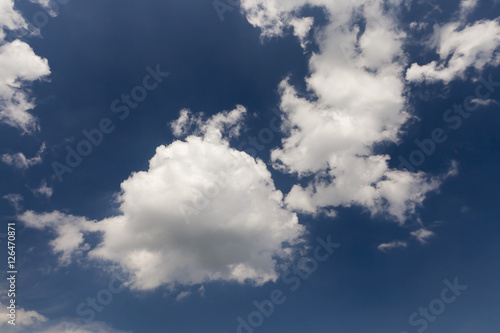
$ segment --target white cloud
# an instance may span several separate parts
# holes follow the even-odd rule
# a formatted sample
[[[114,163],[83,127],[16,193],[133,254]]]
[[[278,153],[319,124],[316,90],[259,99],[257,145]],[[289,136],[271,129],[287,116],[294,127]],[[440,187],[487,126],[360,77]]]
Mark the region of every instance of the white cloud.
[[[237,105],[235,109],[230,112],[226,111],[221,112],[213,116],[209,119],[205,121],[203,119],[203,113],[193,115],[191,111],[187,109],[181,109],[179,118],[171,123],[171,127],[174,135],[177,137],[181,137],[191,133],[200,136],[204,136],[206,139],[220,141],[223,132],[227,131],[227,136],[230,138],[239,136],[241,127],[241,121],[247,110],[242,105]]]
[[[33,189],[32,192],[36,195],[40,195],[45,196],[48,198],[50,198],[52,196],[53,192],[53,188],[49,187],[46,182],[47,181],[43,180],[39,188]]]
[[[180,293],[179,293],[176,298],[176,301],[181,301],[189,297],[192,293],[189,291],[184,291]]]
[[[38,80],[50,74],[50,71],[47,59],[43,59],[36,55],[28,44],[15,39],[15,41],[0,46],[0,121],[12,126],[20,129],[25,133],[30,133],[38,128],[35,118],[28,111],[36,106],[29,96],[25,87],[26,83]]]
[[[205,288],[203,284],[198,290],[199,295],[202,297],[206,296],[205,295]]]
[[[47,321],[47,318],[35,311],[27,310],[22,308],[16,307],[16,317],[15,323],[17,328],[21,328],[32,327],[40,324]],[[11,320],[7,307],[11,303],[5,304],[0,303],[0,328],[15,327],[7,322]]]
[[[27,28],[27,24],[22,16],[19,12],[14,9],[14,0],[2,0],[0,3],[0,42],[4,41],[5,35],[5,29],[12,30],[16,30],[24,28]]]
[[[413,232],[411,232],[411,235],[417,239],[420,243],[425,244],[426,244],[428,239],[436,235],[435,234],[435,233],[429,230],[424,228],[421,228]]]
[[[9,318],[7,314],[7,306],[1,303],[0,304],[0,329],[6,329],[13,332],[26,333],[127,333],[127,332],[111,328],[110,326],[102,322],[94,322],[86,324],[79,324],[64,320],[59,322],[50,319],[32,310],[26,310],[22,308],[16,308],[16,317],[15,326],[8,323]]]
[[[304,18],[294,18],[290,20],[289,24],[293,27],[294,33],[295,36],[300,40],[301,44],[302,47],[305,48],[308,42],[307,37],[312,26],[315,20],[311,17],[306,17]]]
[[[394,242],[387,243],[383,243],[379,245],[378,245],[377,249],[380,251],[385,253],[391,250],[398,248],[406,248],[408,244],[404,241],[392,241]]]
[[[88,245],[84,243],[84,232],[92,230],[92,223],[82,217],[76,217],[72,215],[68,215],[57,211],[51,213],[41,214],[37,214],[32,211],[27,211],[17,217],[28,227],[42,230],[48,228],[54,230],[57,235],[55,239],[50,242],[52,248],[54,253],[60,254],[59,261],[61,265],[68,265],[75,255],[79,255],[88,249]]]
[[[20,211],[22,208],[21,202],[23,201],[23,197],[19,194],[7,194],[6,196],[5,194],[2,198],[6,199],[14,208],[16,211]]]
[[[7,322],[11,319],[7,307],[10,303],[10,299],[7,296],[8,285],[2,283],[3,287],[0,287],[0,316],[0,331],[5,332],[32,333],[128,333],[126,332],[114,329],[102,322],[82,323],[80,318],[73,322],[65,320],[55,320],[48,318],[36,311],[23,308],[16,304],[16,315],[15,326]]]
[[[10,125],[19,129],[24,133],[30,133],[34,131],[38,128],[35,117],[28,111],[35,107],[33,100],[29,95],[28,83],[39,80],[50,74],[50,71],[47,60],[40,57],[35,54],[30,46],[24,42],[17,40],[10,42],[5,42],[6,30],[14,31],[16,30],[27,29],[28,25],[19,12],[14,9],[14,2],[11,0],[0,1],[0,117],[0,122]]]
[[[53,17],[57,15],[57,11],[56,8],[58,8],[58,2],[57,4],[56,0],[30,0],[30,2],[38,4],[42,7]]]
[[[232,111],[218,114],[203,122],[197,132],[200,136],[189,135],[184,141],[176,141],[169,145],[158,147],[155,155],[150,161],[149,170],[135,173],[121,184],[122,191],[119,197],[121,214],[95,223],[86,219],[57,212],[46,214],[24,213],[18,217],[27,227],[56,229],[57,237],[51,242],[54,252],[61,253],[61,263],[67,263],[77,251],[83,254],[84,234],[88,232],[102,232],[102,242],[88,253],[90,258],[117,263],[131,275],[130,286],[135,289],[152,289],[164,284],[175,284],[192,285],[214,280],[225,280],[260,284],[277,278],[275,258],[289,259],[289,252],[285,245],[297,243],[304,231],[295,214],[283,208],[283,194],[275,188],[271,175],[262,161],[255,159],[243,152],[232,149],[222,135],[227,132],[235,134],[245,110],[239,107]]]
[[[306,98],[285,80],[280,85],[281,103],[280,107],[284,114],[284,119],[282,147],[272,151],[271,157],[276,168],[302,177],[311,175],[315,178],[306,186],[295,185],[286,198],[287,206],[295,210],[311,214],[324,213],[332,214],[332,207],[358,205],[366,208],[374,214],[387,212],[402,223],[423,201],[427,192],[436,190],[444,177],[430,177],[422,173],[412,173],[389,168],[388,156],[374,153],[374,146],[381,143],[398,143],[401,128],[410,117],[407,102],[404,96],[405,84],[403,77],[406,65],[403,49],[405,34],[396,20],[398,8],[403,4],[399,1],[370,1],[327,1],[243,0],[241,4],[250,23],[261,28],[263,36],[280,36],[285,28],[297,15],[301,7],[308,4],[324,7],[330,23],[316,32],[315,38],[320,50],[311,56],[309,63],[310,74],[306,79],[308,91],[314,95],[315,99]],[[367,21],[364,30],[358,23],[361,16]]]
[[[46,148],[45,142],[43,143],[40,149],[35,156],[31,158],[27,158],[24,154],[20,152],[13,154],[3,154],[1,157],[1,161],[6,164],[12,166],[16,168],[25,170],[35,165],[42,163],[42,155]]]
[[[476,104],[482,106],[488,106],[494,104],[498,105],[499,104],[496,100],[490,99],[485,99],[475,98],[470,101],[472,105],[473,104]]]
[[[418,22],[412,21],[414,22],[411,22],[409,27],[410,27],[411,30],[420,31],[426,28],[428,24],[427,22]]]
[[[49,326],[48,328],[40,329],[32,333],[132,333],[129,331],[127,332],[111,328],[110,326],[102,322],[94,322],[86,324],[75,324],[68,321],[61,321],[63,322]]]
[[[460,5],[460,15],[462,20],[464,20],[468,14],[469,14],[476,8],[478,4],[478,0],[461,0]]]
[[[439,61],[433,61],[424,65],[413,63],[407,71],[406,76],[407,80],[414,82],[435,82],[440,81],[447,83],[458,78],[463,80],[466,69],[473,68],[481,72],[486,66],[496,66],[500,64],[500,19],[494,20],[482,20],[465,26],[460,22],[454,22],[446,24],[442,26],[436,25],[434,28],[434,33],[431,39],[431,47],[437,50],[439,57]]]

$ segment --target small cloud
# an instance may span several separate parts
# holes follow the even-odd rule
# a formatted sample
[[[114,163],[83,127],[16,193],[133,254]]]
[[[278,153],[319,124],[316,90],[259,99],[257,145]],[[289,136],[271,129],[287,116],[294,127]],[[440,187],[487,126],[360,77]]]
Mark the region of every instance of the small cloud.
[[[420,31],[426,28],[428,24],[425,22],[416,22],[414,21],[410,23],[410,29],[416,31]]]
[[[337,212],[335,210],[331,209],[327,210],[325,210],[324,213],[327,217],[334,218],[338,217],[337,216]]]
[[[7,194],[9,195],[4,195],[2,198],[8,201],[13,206],[16,211],[18,211],[22,210],[22,207],[21,202],[23,201],[23,197],[19,194]]]
[[[203,284],[198,290],[198,292],[202,298],[203,297],[205,296],[205,288]]]
[[[175,137],[181,137],[190,134],[202,135],[210,139],[219,139],[222,137],[222,133],[227,133],[227,138],[238,137],[241,129],[241,121],[246,114],[247,110],[241,105],[237,105],[235,109],[231,111],[223,111],[211,117],[204,122],[203,113],[195,115],[188,109],[182,109],[178,119],[169,123]]]
[[[13,167],[24,170],[28,169],[33,166],[42,163],[42,159],[41,155],[42,155],[46,148],[45,142],[42,145],[35,157],[27,158],[24,154],[20,152],[13,154],[3,154],[0,159],[4,163]]]
[[[39,188],[31,190],[36,195],[47,196],[45,197],[49,198],[51,197],[53,193],[53,189],[52,188],[47,186],[47,184],[45,180],[43,180]]]
[[[482,106],[488,106],[492,104],[498,105],[499,104],[496,100],[490,99],[485,99],[475,98],[471,100],[472,105],[473,104],[476,104]]]
[[[185,291],[180,293],[179,293],[176,298],[176,301],[181,301],[185,299],[191,295],[192,293],[189,291]]]
[[[377,249],[382,252],[386,253],[391,250],[398,248],[406,248],[407,246],[407,242],[403,241],[392,241],[394,242],[387,243],[383,243],[379,245],[378,245]]]
[[[471,13],[477,7],[478,1],[479,0],[462,0],[460,4],[460,15],[462,20],[465,20],[466,16]]]
[[[51,0],[30,0],[30,2],[38,4],[45,9],[46,9],[50,16],[54,17],[58,15],[57,14],[56,6],[54,6],[54,2]]]
[[[470,207],[469,207],[465,205],[461,207],[460,212],[464,214],[465,213],[471,212],[470,211]]]
[[[422,228],[411,233],[411,235],[417,239],[420,243],[425,244],[427,243],[427,240],[435,235],[435,233],[431,231],[424,228]]]

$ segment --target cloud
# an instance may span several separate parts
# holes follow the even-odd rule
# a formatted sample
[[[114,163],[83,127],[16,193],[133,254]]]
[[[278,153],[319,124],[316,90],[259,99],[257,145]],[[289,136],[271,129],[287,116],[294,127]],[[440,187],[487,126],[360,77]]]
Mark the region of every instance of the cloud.
[[[181,301],[189,297],[192,293],[189,291],[184,291],[180,293],[179,293],[176,298],[176,301]]]
[[[391,250],[398,248],[406,248],[408,244],[404,241],[392,241],[394,242],[387,243],[383,243],[379,245],[378,245],[377,249],[380,251],[385,253]]]
[[[7,194],[6,196],[5,194],[2,198],[6,199],[14,208],[16,211],[20,211],[22,208],[21,202],[23,201],[23,197],[19,194]]]
[[[60,321],[52,320],[32,310],[26,310],[22,308],[17,308],[15,326],[13,326],[7,322],[11,319],[8,317],[7,306],[1,303],[0,304],[0,328],[6,329],[11,328],[15,328],[13,331],[21,333],[127,333],[127,332],[111,328],[110,326],[102,322],[94,322],[86,324],[79,324],[68,321]]]
[[[101,243],[87,254],[89,258],[117,263],[130,274],[130,288],[144,290],[171,284],[193,285],[214,280],[236,281],[240,283],[249,282],[259,285],[277,278],[276,258],[286,259],[290,258],[289,246],[300,241],[305,229],[298,223],[297,216],[284,208],[282,193],[275,188],[271,175],[262,161],[231,148],[224,137],[224,133],[235,133],[246,110],[238,106],[234,111],[220,113],[203,122],[195,131],[200,136],[190,135],[183,141],[176,141],[169,145],[158,147],[149,164],[149,170],[134,173],[122,183],[119,198],[121,214],[97,222],[57,212],[39,214],[29,211],[17,217],[29,227],[41,229],[48,228],[55,230],[57,236],[51,243],[54,252],[61,254],[61,263],[68,263],[73,256],[85,253],[85,233],[100,232],[102,239]]]
[[[24,328],[36,326],[42,323],[47,321],[48,319],[44,316],[35,311],[26,310],[22,308],[16,307],[16,318],[15,323],[17,328]],[[13,326],[7,322],[11,319],[8,314],[9,314],[7,307],[8,304],[4,304],[0,303],[0,328],[4,328]]]
[[[427,22],[416,22],[414,21],[410,23],[409,28],[412,30],[416,31],[420,31],[426,28],[428,24]]]
[[[13,154],[3,154],[1,157],[1,161],[6,164],[19,169],[25,170],[35,165],[40,164],[43,162],[41,157],[46,148],[45,142],[43,143],[40,149],[35,156],[31,158],[27,158],[24,154],[20,152]]]
[[[42,7],[53,17],[55,17],[57,14],[58,4],[57,0],[30,0],[30,2],[38,4]]]
[[[403,77],[406,65],[403,47],[406,36],[396,20],[401,1],[371,1],[328,1],[242,0],[241,5],[250,23],[260,28],[263,36],[280,36],[288,24],[299,15],[301,6],[312,5],[324,8],[329,23],[315,32],[314,37],[319,49],[309,60],[310,75],[306,77],[307,93],[298,90],[286,79],[281,82],[279,88],[281,99],[280,108],[283,112],[283,137],[281,147],[272,151],[271,156],[275,168],[302,178],[312,176],[312,180],[305,185],[295,185],[286,197],[288,207],[297,211],[311,214],[326,213],[332,216],[334,207],[356,205],[367,208],[372,214],[388,214],[401,223],[421,205],[427,193],[436,190],[446,175],[431,177],[421,172],[413,173],[389,168],[389,156],[374,151],[378,144],[398,144],[402,126],[411,118],[405,94],[405,83]]]
[[[43,180],[39,188],[33,189],[32,192],[36,195],[40,195],[45,196],[48,198],[50,198],[52,196],[53,192],[53,188],[47,186],[47,184],[45,180]]]
[[[55,212],[43,214],[38,214],[32,211],[27,211],[17,217],[19,221],[23,222],[27,227],[42,230],[47,228],[53,230],[58,236],[50,242],[52,249],[55,254],[59,254],[59,263],[64,266],[69,264],[74,256],[80,255],[86,250],[88,250],[88,246],[84,241],[84,233],[92,230],[92,223],[83,217],[78,217],[55,211]]]
[[[441,26],[435,25],[433,35],[431,39],[430,46],[438,51],[439,59],[424,65],[413,63],[407,71],[406,76],[407,80],[414,82],[441,82],[448,83],[456,79],[464,79],[466,70],[473,67],[476,71],[481,71],[488,66],[496,66],[500,64],[500,19],[494,20],[481,20],[463,27],[462,22],[458,21],[449,23]]]
[[[436,235],[435,234],[435,233],[431,231],[424,228],[422,228],[410,233],[412,234],[411,235],[417,239],[420,243],[425,244],[426,244],[428,239]]]
[[[488,106],[494,104],[498,105],[499,104],[496,100],[490,99],[485,99],[475,98],[470,101],[472,104],[476,104],[482,106]]]
[[[4,0],[0,2],[0,42],[4,41],[5,35],[5,29],[12,30],[16,30],[24,28],[27,28],[27,24],[22,16],[19,12],[14,9],[14,0]]]
[[[205,121],[203,119],[203,112],[195,115],[188,109],[181,109],[179,118],[171,123],[171,127],[174,135],[177,137],[182,137],[190,133],[200,136],[205,136],[207,139],[219,141],[222,137],[222,132],[227,131],[227,137],[230,138],[239,136],[241,127],[241,121],[247,110],[241,105],[237,105],[235,109],[230,112],[224,111],[213,116],[209,119]]]
[[[67,321],[63,321],[52,325],[47,328],[41,329],[32,333],[132,333],[129,331],[125,332],[125,331],[114,329],[108,325],[102,322],[94,322],[86,324],[75,324]]]
[[[16,315],[15,326],[7,322],[11,319],[7,307],[10,303],[8,296],[7,284],[2,283],[0,290],[0,331],[24,333],[126,333],[126,332],[114,329],[102,322],[82,323],[80,318],[73,322],[66,320],[55,320],[47,317],[34,310],[28,310],[22,307],[16,306]]]
[[[205,295],[205,288],[203,284],[198,290],[199,295],[202,297],[206,296]]]
[[[462,20],[465,20],[466,16],[470,14],[477,6],[478,4],[478,0],[461,0],[460,5],[460,15]]]
[[[10,42],[5,42],[6,30],[15,31],[29,28],[27,24],[19,12],[14,9],[14,2],[11,0],[5,0],[0,2],[0,35],[0,122],[18,128],[24,133],[31,133],[39,128],[38,127],[35,117],[28,111],[34,108],[35,104],[33,100],[29,95],[28,84],[46,77],[50,72],[47,59],[43,59],[35,54],[30,46],[24,42],[17,40]]]

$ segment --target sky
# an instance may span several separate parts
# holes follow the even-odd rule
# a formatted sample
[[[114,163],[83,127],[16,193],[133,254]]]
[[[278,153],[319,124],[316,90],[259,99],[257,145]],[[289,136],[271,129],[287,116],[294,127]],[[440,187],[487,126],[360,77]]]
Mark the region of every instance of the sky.
[[[3,278],[0,283],[0,332],[28,333],[254,333],[280,332],[295,333],[495,333],[500,330],[499,201],[500,133],[500,2],[496,0],[435,1],[431,0],[128,0],[0,0],[0,258]]]

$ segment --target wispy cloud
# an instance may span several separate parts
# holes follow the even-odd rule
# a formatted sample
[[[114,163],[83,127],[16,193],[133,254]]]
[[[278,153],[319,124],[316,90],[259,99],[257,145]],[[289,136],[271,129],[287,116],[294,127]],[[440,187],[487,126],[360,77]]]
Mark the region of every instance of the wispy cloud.
[[[403,241],[394,241],[392,242],[379,244],[377,248],[379,251],[387,253],[388,252],[391,250],[398,248],[405,248],[408,246],[407,242]]]
[[[422,228],[415,231],[411,232],[411,235],[417,239],[421,244],[426,244],[428,239],[436,235],[435,234],[435,233],[427,229],[423,228]]]
[[[46,148],[46,146],[44,142],[40,148],[40,149],[34,157],[28,158],[21,152],[16,153],[12,154],[6,153],[1,156],[1,161],[6,164],[13,167],[24,170],[28,169],[33,166],[39,164],[43,163],[42,156]]]

